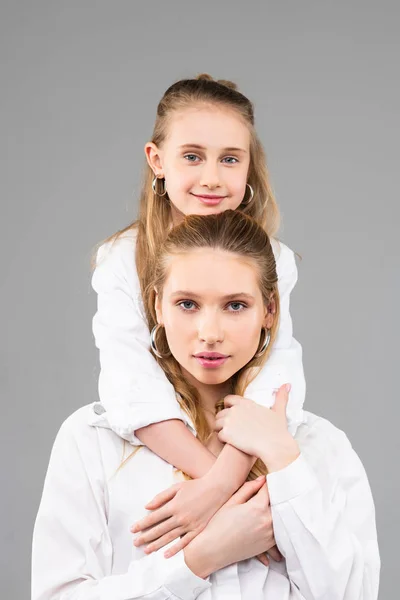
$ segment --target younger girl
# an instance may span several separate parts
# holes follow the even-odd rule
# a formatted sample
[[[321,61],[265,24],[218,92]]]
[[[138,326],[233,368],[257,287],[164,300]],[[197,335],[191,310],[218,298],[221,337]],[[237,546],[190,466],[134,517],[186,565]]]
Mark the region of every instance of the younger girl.
[[[178,403],[174,389],[149,350],[153,346],[141,298],[153,276],[155,255],[171,227],[188,214],[208,215],[231,209],[241,211],[251,216],[273,237],[278,228],[279,214],[269,181],[263,148],[254,128],[253,105],[231,82],[213,80],[210,76],[202,75],[197,78],[179,81],[166,91],[158,106],[152,141],[145,146],[147,165],[141,197],[139,219],[100,248],[92,284],[98,295],[98,309],[93,322],[95,340],[100,352],[101,370],[99,384],[100,400],[105,411],[104,424],[135,446],[142,444],[193,478],[145,506],[152,510],[169,500],[169,508],[179,523],[180,540],[170,551],[170,556],[181,549],[203,529],[211,517],[246,480],[253,460],[228,444],[217,458],[189,432],[187,416]],[[288,381],[292,387],[288,407],[289,429],[293,435],[302,420],[305,389],[300,346],[292,335],[289,298],[298,276],[293,252],[275,240],[273,246],[277,264],[281,302],[281,316],[278,334],[268,364],[246,390],[246,396],[267,407],[273,405],[273,390]],[[147,551],[156,550],[179,536],[176,531],[165,531],[161,539],[154,539]],[[135,532],[148,525],[144,522],[136,527]]]

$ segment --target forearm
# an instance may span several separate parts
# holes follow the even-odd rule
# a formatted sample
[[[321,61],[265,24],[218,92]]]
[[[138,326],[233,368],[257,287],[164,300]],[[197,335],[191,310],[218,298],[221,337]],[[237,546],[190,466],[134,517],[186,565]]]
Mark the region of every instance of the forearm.
[[[216,461],[215,456],[192,434],[181,420],[175,419],[171,419],[149,425],[140,429],[136,430],[135,434],[139,440],[153,452],[188,475],[193,478],[200,478],[210,471]]]
[[[206,580],[210,575],[220,569],[224,568],[229,563],[224,560],[223,553],[213,551],[214,546],[211,540],[204,537],[204,533],[202,532],[183,549],[185,563],[192,573],[198,577]]]
[[[207,475],[208,478],[218,482],[219,486],[224,488],[227,493],[227,498],[232,494],[245,482],[250,471],[256,460],[257,459],[239,450],[230,444],[226,444]]]

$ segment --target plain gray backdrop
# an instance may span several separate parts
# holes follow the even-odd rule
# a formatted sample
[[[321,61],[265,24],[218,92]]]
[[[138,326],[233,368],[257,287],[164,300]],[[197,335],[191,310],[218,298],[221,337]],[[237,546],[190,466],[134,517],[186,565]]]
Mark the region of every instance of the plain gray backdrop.
[[[399,339],[399,118],[399,5],[395,2],[221,2],[49,1],[24,2],[1,1],[0,27],[1,285],[1,516],[1,597],[13,600],[29,597],[32,529],[40,498],[51,447],[61,422],[79,406],[97,400],[98,356],[90,328],[97,300],[90,284],[90,255],[95,244],[135,218],[144,156],[142,148],[151,135],[157,103],[167,87],[177,79],[206,71],[218,78],[234,79],[255,104],[257,128],[266,148],[273,185],[283,214],[282,240],[302,255],[298,283],[291,299],[296,338],[303,344],[307,391],[306,408],[327,418],[346,432],[366,467],[375,499],[382,566],[380,600],[394,599],[398,579],[399,495],[398,409]]]

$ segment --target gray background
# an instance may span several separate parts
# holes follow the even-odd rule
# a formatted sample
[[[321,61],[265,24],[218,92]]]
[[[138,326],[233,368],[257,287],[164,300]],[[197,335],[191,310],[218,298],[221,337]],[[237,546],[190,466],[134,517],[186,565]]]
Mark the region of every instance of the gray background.
[[[89,258],[94,245],[135,217],[145,141],[150,137],[158,100],[173,80],[206,71],[217,77],[234,79],[255,104],[258,130],[266,146],[273,183],[285,219],[280,237],[303,256],[292,306],[296,336],[303,345],[308,390],[306,408],[324,416],[345,430],[367,469],[375,499],[382,561],[381,600],[392,599],[397,579],[398,501],[399,495],[397,437],[398,426],[399,270],[397,232],[399,225],[398,143],[399,129],[399,8],[396,2],[215,2],[1,2],[0,22],[1,259],[1,458],[2,464],[1,597],[18,600],[29,596],[31,536],[52,442],[61,423],[73,410],[97,398],[98,357],[91,334],[91,319],[95,310],[95,294],[91,291]]]

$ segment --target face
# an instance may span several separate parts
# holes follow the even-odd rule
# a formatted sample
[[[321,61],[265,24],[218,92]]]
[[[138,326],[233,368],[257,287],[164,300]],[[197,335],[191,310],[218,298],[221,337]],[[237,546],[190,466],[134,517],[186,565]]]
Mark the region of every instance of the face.
[[[162,299],[156,298],[156,309],[158,322],[164,325],[170,350],[192,382],[217,386],[225,382],[252,359],[259,347],[262,328],[272,326],[273,316],[265,305],[258,284],[255,266],[242,261],[235,255],[220,250],[200,249],[184,255],[176,256],[171,259],[168,276],[163,290]]]
[[[196,214],[202,215],[222,212],[228,209],[236,209],[249,194],[246,184],[250,160],[250,133],[244,122],[233,110],[204,106],[182,111],[173,116],[167,138],[160,149],[152,143],[146,144],[145,151],[150,166],[155,174],[164,176],[168,194],[173,206],[174,223],[178,222],[181,215]]]

